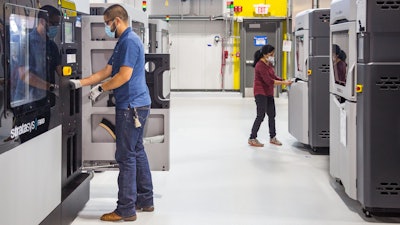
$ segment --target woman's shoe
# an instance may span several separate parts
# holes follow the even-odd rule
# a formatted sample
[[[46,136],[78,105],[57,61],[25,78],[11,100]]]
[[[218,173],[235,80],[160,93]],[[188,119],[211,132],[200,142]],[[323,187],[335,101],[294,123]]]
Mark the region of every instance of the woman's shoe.
[[[274,137],[270,139],[270,143],[276,145],[280,146],[283,144],[275,137]]]
[[[248,144],[255,147],[262,147],[265,145],[261,143],[256,139],[248,139]]]

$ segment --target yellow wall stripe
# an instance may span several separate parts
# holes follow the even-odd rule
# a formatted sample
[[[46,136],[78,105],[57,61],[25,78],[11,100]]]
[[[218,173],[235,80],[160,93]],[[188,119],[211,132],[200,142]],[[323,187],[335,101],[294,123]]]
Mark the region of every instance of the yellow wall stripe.
[[[248,18],[254,18],[277,17],[287,17],[287,0],[234,0],[234,6],[242,6],[242,12],[234,14],[237,16]],[[233,74],[233,86],[234,90],[240,90],[240,58],[233,56],[233,67],[234,65]],[[268,14],[264,15],[259,15],[255,14],[254,5],[257,4],[266,4],[270,5],[268,12]],[[287,53],[284,51],[282,61],[282,78],[286,79],[287,77],[286,72],[287,74]],[[240,40],[237,38],[234,38],[233,49],[234,54],[240,51]],[[235,20],[234,25],[233,35],[236,37],[240,36],[239,24]],[[286,33],[285,29],[287,25],[284,25],[284,33]]]

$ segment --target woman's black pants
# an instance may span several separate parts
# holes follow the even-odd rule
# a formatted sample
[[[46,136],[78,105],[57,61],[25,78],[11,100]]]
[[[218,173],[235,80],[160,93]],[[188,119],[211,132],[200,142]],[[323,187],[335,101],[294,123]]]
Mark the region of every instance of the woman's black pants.
[[[254,122],[251,133],[250,138],[251,139],[253,139],[257,138],[257,134],[266,114],[268,115],[268,122],[269,128],[270,138],[276,137],[275,120],[276,112],[275,108],[274,97],[273,96],[255,95],[255,100],[257,108],[257,116]]]

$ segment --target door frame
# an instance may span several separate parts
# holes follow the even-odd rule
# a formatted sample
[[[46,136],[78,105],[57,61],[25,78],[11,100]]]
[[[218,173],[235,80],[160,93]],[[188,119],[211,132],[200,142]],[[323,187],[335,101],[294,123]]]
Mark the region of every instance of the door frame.
[[[243,54],[240,54],[240,91],[243,97],[250,97],[254,94],[246,95],[246,89],[245,85],[246,81],[246,37],[247,32],[244,26],[250,22],[258,22],[262,23],[267,22],[276,23],[277,27],[276,32],[276,36],[277,44],[273,47],[275,47],[275,55],[276,65],[279,65],[275,69],[276,74],[281,78],[282,68],[282,59],[283,53],[282,55],[283,33],[283,23],[285,20],[281,18],[258,18],[254,19],[244,19],[240,26],[240,52]],[[277,87],[275,94],[277,96],[280,91],[281,87]]]

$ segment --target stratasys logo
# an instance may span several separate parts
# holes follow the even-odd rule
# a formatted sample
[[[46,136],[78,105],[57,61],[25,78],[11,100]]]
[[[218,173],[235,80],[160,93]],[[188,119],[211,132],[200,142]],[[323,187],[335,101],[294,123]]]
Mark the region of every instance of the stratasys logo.
[[[38,127],[39,126],[44,124],[45,122],[45,118],[40,118],[42,119],[36,119],[30,122],[26,123],[24,123],[11,129],[11,138],[15,138],[23,134],[32,132],[32,131],[37,129]]]

